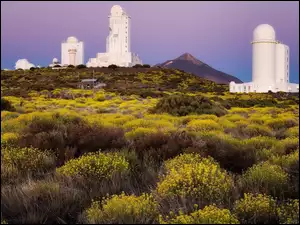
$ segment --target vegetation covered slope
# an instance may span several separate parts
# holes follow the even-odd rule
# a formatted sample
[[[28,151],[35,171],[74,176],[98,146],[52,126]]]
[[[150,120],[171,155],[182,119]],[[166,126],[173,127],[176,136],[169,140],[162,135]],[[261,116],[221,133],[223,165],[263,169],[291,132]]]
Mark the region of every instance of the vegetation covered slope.
[[[68,223],[72,224],[77,223],[162,223],[251,224],[299,224],[299,97],[284,93],[252,94],[232,94],[211,88],[211,92],[189,91],[189,85],[184,89],[175,82],[165,81],[167,74],[158,75],[161,83],[154,88],[148,87],[151,92],[158,91],[161,95],[141,96],[139,85],[152,85],[158,81],[148,81],[147,73],[158,74],[161,70],[136,69],[136,74],[132,75],[131,88],[126,89],[121,85],[122,79],[121,71],[104,68],[94,72],[108,85],[105,90],[83,90],[74,88],[76,81],[70,82],[79,73],[80,79],[90,77],[91,70],[66,70],[58,72],[46,69],[29,72],[22,77],[23,71],[1,73],[2,90],[5,95],[1,102],[1,223],[15,224],[30,223]],[[220,87],[202,79],[203,87]],[[183,73],[181,82],[190,82],[187,74]],[[67,73],[60,77],[56,73]],[[9,90],[9,83],[15,89]],[[172,70],[172,76],[176,74],[176,70]],[[116,84],[113,79],[121,83]]]

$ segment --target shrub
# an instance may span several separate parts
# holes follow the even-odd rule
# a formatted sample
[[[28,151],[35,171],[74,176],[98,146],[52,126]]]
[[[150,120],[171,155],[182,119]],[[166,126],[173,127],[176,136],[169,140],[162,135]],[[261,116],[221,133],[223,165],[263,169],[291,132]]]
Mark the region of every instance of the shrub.
[[[221,203],[227,200],[232,187],[232,178],[224,171],[219,167],[219,165],[209,158],[210,159],[204,159],[198,163],[188,164],[184,164],[179,168],[171,168],[168,170],[166,175],[162,177],[161,181],[157,184],[157,193],[164,198],[180,196],[181,197],[189,197],[193,198],[198,199],[203,203]]]
[[[169,217],[165,222],[160,216],[160,224],[239,224],[239,222],[235,216],[231,214],[229,210],[227,209],[221,209],[213,205],[208,205],[210,206],[206,206],[201,210],[199,210],[194,212],[189,215],[186,215],[182,214],[174,218],[169,219]]]
[[[276,119],[271,119],[267,121],[266,120],[266,125],[270,127],[275,130],[280,130],[278,129],[286,128],[284,129],[290,128],[299,124],[295,120],[291,118],[278,118]]]
[[[66,164],[56,170],[60,174],[67,176],[74,177],[79,176],[83,177],[88,180],[95,181],[103,179],[107,179],[112,178],[113,175],[117,173],[122,174],[126,173],[128,169],[129,164],[128,163],[123,156],[121,156],[115,153],[105,153],[97,152],[95,153],[89,153],[78,158],[69,160]]]
[[[62,115],[62,113],[51,113],[47,116],[43,116],[44,114],[33,118],[25,128],[21,130],[20,139],[20,144],[23,146],[32,146],[41,149],[51,149],[57,152],[59,160],[63,162],[66,154],[67,154],[66,150],[71,148],[75,149],[75,156],[79,156],[86,152],[92,152],[97,151],[100,149],[104,150],[114,148],[120,148],[125,144],[124,133],[121,128],[106,127],[94,124],[90,124],[77,115],[68,114]]]
[[[276,223],[278,222],[278,218],[276,212],[276,203],[274,199],[270,196],[260,194],[256,195],[245,193],[243,199],[238,200],[235,202],[233,211],[238,218],[241,223],[244,224],[271,224]]]
[[[278,207],[278,214],[280,222],[280,224],[299,224],[299,199],[293,199],[295,200],[291,200],[286,203],[281,205],[282,206]]]
[[[192,113],[197,114],[213,114],[218,116],[222,116],[226,114],[227,112],[224,107],[218,104],[211,101],[208,98],[201,96],[175,95],[170,95],[172,96],[167,96],[160,99],[156,106],[152,109],[149,111],[156,113],[168,113],[177,116],[185,116]]]
[[[210,120],[208,119],[206,120],[194,120],[189,122],[186,127],[188,130],[195,131],[205,131],[220,130],[222,129],[220,125],[216,122],[214,120]]]
[[[145,68],[149,68],[152,67],[148,64],[143,64],[142,67]]]
[[[107,67],[111,69],[116,69],[120,67],[116,66],[118,65],[112,64]]]
[[[78,69],[82,69],[87,68],[86,65],[80,64],[81,65],[77,65],[76,68]]]
[[[16,186],[6,186],[1,188],[1,213],[9,224],[53,224],[57,223],[72,224],[76,223],[77,219],[77,215],[81,212],[86,204],[87,198],[84,193],[76,188],[71,181],[64,182],[60,182],[55,179],[46,179],[48,180],[37,181],[35,182],[31,180]]]
[[[5,132],[2,136],[1,134],[1,145],[2,147],[7,146],[11,146],[16,144],[18,139],[18,134],[10,132],[6,133]]]
[[[246,127],[240,130],[243,134],[245,137],[249,137],[264,136],[272,137],[273,135],[272,130],[265,126],[260,125],[256,124],[251,124]]]
[[[285,194],[284,192],[287,191],[288,183],[288,174],[280,167],[276,165],[272,165],[266,162],[256,165],[255,165],[247,170],[243,176],[242,180],[244,188],[248,192],[255,193],[259,192],[278,197]]]
[[[3,98],[1,98],[1,112],[5,110],[8,111],[15,111],[15,109],[12,105],[11,102]]]
[[[43,152],[35,148],[28,148],[10,147],[6,147],[1,150],[1,162],[7,167],[15,167],[21,175],[22,174],[44,172],[48,171],[55,168],[55,159],[53,155],[47,152]]]
[[[246,169],[250,167],[257,162],[257,153],[258,149],[253,146],[247,145],[243,142],[230,136],[231,135],[227,135],[220,133],[215,133],[215,131],[210,132],[205,132],[197,134],[198,138],[204,143],[200,148],[194,150],[201,154],[209,155],[210,156],[220,163],[221,167],[233,172],[237,172],[239,173]]]
[[[198,154],[188,154],[184,153],[186,154],[181,154],[170,160],[165,161],[165,165],[166,169],[170,171],[172,168],[176,170],[182,167],[183,165],[188,164],[200,163],[204,158],[202,157]]]
[[[125,136],[127,139],[131,139],[133,140],[138,138],[142,136],[146,136],[147,135],[156,133],[157,131],[156,129],[150,128],[138,127],[140,128],[136,128],[136,129],[126,133]]]
[[[187,134],[188,133],[182,132],[173,132],[169,134],[158,132],[152,133],[147,135],[141,136],[133,140],[132,145],[138,156],[141,160],[145,157],[149,157],[153,160],[159,162],[174,157],[183,152],[184,149],[190,146],[192,146],[193,142],[192,137]]]
[[[294,126],[296,127],[292,127],[286,130],[286,136],[289,137],[299,137],[299,126]]]
[[[92,224],[102,223],[105,224],[137,224],[158,223],[158,215],[157,204],[154,200],[152,196],[148,194],[142,194],[141,196],[137,196],[133,195],[127,196],[123,193],[120,195],[114,195],[110,198],[103,199],[102,205],[98,202],[93,202],[90,208],[85,211],[85,219],[87,223]]]
[[[1,112],[1,121],[4,121],[12,119],[17,118],[20,114],[16,112],[2,111]]]

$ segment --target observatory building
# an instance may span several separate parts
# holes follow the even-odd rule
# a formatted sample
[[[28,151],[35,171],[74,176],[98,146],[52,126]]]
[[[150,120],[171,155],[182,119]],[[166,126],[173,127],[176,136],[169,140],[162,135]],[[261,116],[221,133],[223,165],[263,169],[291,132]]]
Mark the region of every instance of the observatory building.
[[[35,67],[35,65],[31,63],[26,59],[19,59],[16,63],[15,65],[15,69],[19,69],[28,70],[32,67]]]
[[[72,36],[62,43],[61,48],[61,65],[64,66],[72,65],[74,66],[82,64],[84,64],[84,45],[82,41],[79,42],[77,38]]]
[[[111,9],[111,12],[109,16],[109,34],[106,40],[106,53],[98,53],[95,58],[90,58],[86,65],[89,67],[102,67],[102,66],[106,67],[112,64],[125,67],[130,67],[136,64],[142,64],[142,62],[138,56],[138,55],[131,52],[130,37],[130,21],[131,17],[118,5],[114,5]]]
[[[61,66],[60,65],[60,64],[57,58],[53,58],[52,62],[49,66],[49,67],[53,67],[57,65]]]
[[[245,93],[254,92],[264,93],[269,91],[276,92],[280,91],[287,92],[299,92],[299,84],[289,83],[289,47],[283,44],[276,40],[275,29],[274,31],[273,27],[267,24],[261,24],[255,28],[253,33],[252,50],[252,82],[247,83],[237,84],[231,80],[229,87],[230,92],[241,92]]]

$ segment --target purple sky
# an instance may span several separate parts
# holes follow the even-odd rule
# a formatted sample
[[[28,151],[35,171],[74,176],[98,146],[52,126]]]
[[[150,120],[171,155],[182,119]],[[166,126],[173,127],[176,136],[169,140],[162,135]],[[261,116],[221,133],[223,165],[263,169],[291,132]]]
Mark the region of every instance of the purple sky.
[[[131,51],[139,54],[145,64],[152,64],[161,63],[169,59],[173,59],[186,52],[190,53],[200,60],[217,69],[235,76],[246,82],[251,81],[252,53],[251,43],[253,28],[262,23],[267,23],[273,26],[276,32],[276,38],[290,47],[290,75],[290,81],[299,83],[299,2],[189,2],[185,1],[179,2],[62,2],[5,2],[1,1],[1,68],[13,68],[17,59],[26,58],[35,65],[47,66],[55,56],[60,60],[60,52],[61,42],[69,36],[74,36],[85,42],[85,64],[89,58],[95,57],[97,52],[105,52],[105,41],[108,34],[108,15],[112,6],[119,3],[131,16]]]

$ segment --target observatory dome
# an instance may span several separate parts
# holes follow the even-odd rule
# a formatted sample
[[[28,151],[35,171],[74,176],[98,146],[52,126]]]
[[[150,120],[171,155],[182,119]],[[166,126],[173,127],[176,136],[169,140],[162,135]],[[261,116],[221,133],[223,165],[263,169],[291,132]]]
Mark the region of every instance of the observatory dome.
[[[77,43],[78,41],[78,39],[76,37],[72,36],[70,37],[68,37],[67,42],[68,43]]]
[[[111,14],[114,15],[121,15],[123,11],[122,7],[119,5],[114,5],[111,9]]]
[[[255,41],[260,40],[274,40],[275,42],[276,37],[274,28],[271,26],[267,24],[261,24],[254,29],[253,34],[253,38]]]

